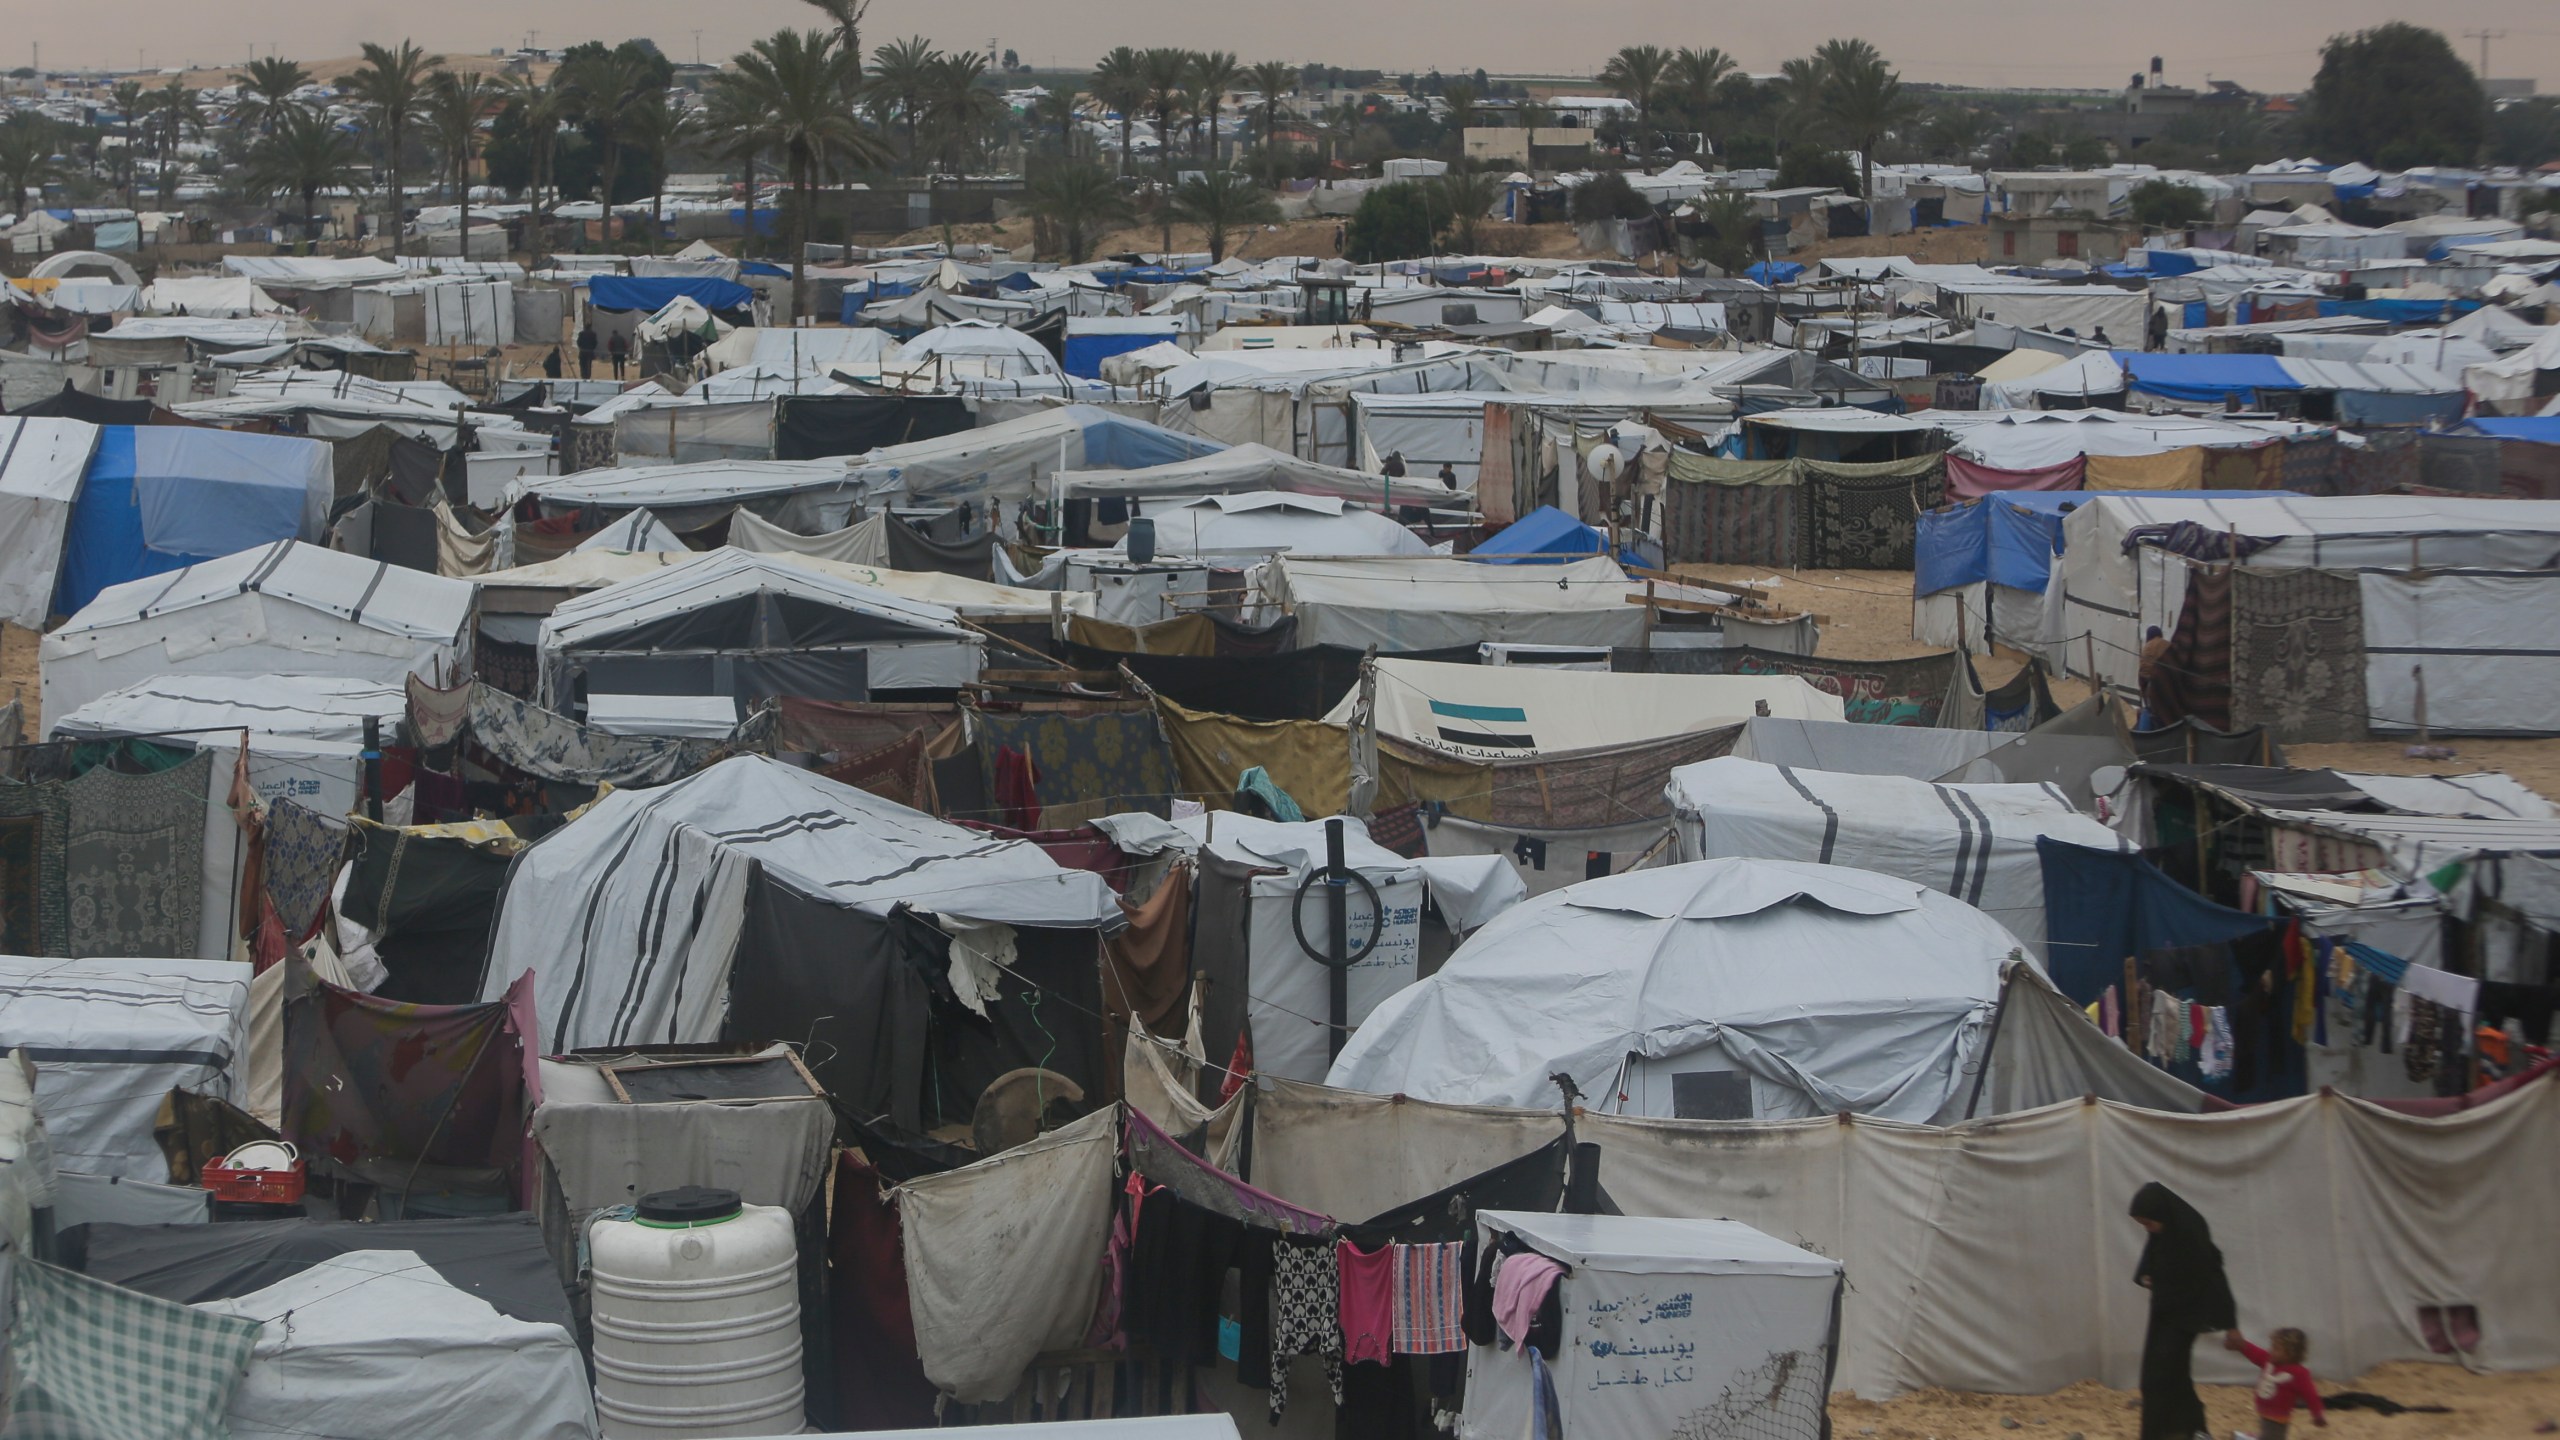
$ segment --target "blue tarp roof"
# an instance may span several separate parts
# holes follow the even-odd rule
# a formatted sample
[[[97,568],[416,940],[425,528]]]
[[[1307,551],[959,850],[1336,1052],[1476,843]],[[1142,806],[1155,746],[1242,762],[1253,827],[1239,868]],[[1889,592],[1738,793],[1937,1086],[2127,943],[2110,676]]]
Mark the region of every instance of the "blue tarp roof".
[[[1542,505],[1475,548],[1485,563],[1514,564],[1559,563],[1568,559],[1606,553],[1606,539],[1602,532],[1555,507]],[[1621,564],[1644,565],[1644,561],[1631,550],[1625,550],[1618,557]]]
[[[2113,352],[2115,360],[2127,372],[2132,390],[2189,403],[2219,403],[2229,396],[2258,391],[2293,391],[2305,388],[2274,356],[2235,354],[2185,354],[2120,351]]]
[[[2507,439],[2554,444],[2560,444],[2560,416],[2493,418],[2472,419],[2466,423],[2471,433]]]
[[[57,585],[56,610],[74,614],[105,588],[286,539],[316,539],[306,532],[326,498],[328,444],[310,439],[195,428],[102,426],[68,525]]]
[[[2037,840],[2047,919],[2048,973],[2055,985],[2076,1004],[2092,1004],[2109,985],[2123,982],[2125,958],[2164,949],[2230,942],[2265,930],[2273,919],[2224,907],[2179,884],[2138,854],[2078,846],[2046,836]]]
[[[1982,581],[2039,593],[2046,589],[2053,557],[2064,552],[2063,521],[2065,514],[2092,497],[2084,491],[2021,491],[1990,494],[1973,503],[1954,505],[1920,515],[1915,544],[1914,596],[1924,596]],[[2263,498],[2295,492],[2211,490],[2177,492],[2165,499]]]
[[[1751,264],[1745,272],[1747,278],[1763,285],[1775,285],[1793,282],[1805,272],[1806,267],[1802,263],[1782,261],[1764,261]]]
[[[753,292],[741,284],[712,277],[640,277],[597,275],[588,281],[590,303],[603,309],[657,311],[680,296],[690,298],[714,311],[745,309],[753,302]]]
[[[2348,317],[2379,320],[2395,324],[2422,324],[2435,322],[2448,316],[2460,316],[2482,307],[2477,300],[2420,300],[2385,298],[2360,300],[2321,299],[2318,303],[2318,314],[2323,317]]]

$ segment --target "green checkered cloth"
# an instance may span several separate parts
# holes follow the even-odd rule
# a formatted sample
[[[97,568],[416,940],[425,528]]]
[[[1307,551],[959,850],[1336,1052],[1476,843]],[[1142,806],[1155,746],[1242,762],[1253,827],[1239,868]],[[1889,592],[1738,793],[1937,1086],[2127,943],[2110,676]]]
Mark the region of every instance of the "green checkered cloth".
[[[38,1262],[24,1260],[16,1268],[17,1321],[12,1340],[19,1380],[13,1404],[0,1429],[12,1440],[226,1440],[225,1411],[264,1327],[251,1320],[203,1312]]]

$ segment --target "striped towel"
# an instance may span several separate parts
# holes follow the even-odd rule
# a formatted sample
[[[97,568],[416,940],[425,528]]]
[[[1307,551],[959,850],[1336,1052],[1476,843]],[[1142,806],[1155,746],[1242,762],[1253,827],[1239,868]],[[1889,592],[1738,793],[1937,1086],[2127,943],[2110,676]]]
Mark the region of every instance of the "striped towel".
[[[1457,1243],[1394,1246],[1391,1347],[1394,1353],[1423,1355],[1453,1353],[1466,1348],[1461,1325],[1463,1306],[1463,1245]]]

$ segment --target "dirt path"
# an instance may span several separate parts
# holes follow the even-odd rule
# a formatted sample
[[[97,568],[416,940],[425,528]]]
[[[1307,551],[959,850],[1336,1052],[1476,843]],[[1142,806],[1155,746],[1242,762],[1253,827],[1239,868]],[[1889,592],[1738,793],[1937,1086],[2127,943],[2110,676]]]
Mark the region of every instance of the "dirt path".
[[[1829,1407],[1836,1440],[2066,1440],[2076,1434],[2086,1440],[2134,1440],[2138,1430],[2133,1393],[2084,1382],[2047,1396],[1980,1395],[1929,1389],[1882,1403],[1837,1395]],[[2333,1413],[2327,1431],[2311,1432],[2306,1417],[2297,1416],[2296,1433],[2346,1440],[2486,1440],[2490,1437],[2526,1437],[2560,1414],[2560,1370],[2479,1376],[2445,1364],[2398,1363],[2382,1366],[2346,1385],[2324,1380],[2323,1391],[2364,1390],[2408,1405],[2441,1404],[2451,1413],[2385,1417],[2362,1411]],[[2256,1432],[2249,1392],[2243,1387],[2202,1386],[2214,1437]],[[2014,1435],[2002,1421],[2016,1421]]]

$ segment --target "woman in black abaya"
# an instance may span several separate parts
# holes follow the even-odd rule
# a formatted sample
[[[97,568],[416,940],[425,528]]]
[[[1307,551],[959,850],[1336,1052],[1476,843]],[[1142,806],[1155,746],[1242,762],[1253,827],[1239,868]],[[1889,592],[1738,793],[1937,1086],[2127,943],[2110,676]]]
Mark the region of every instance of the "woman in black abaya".
[[[2150,1312],[2140,1370],[2141,1440],[2192,1440],[2206,1433],[2208,1419],[2191,1377],[2191,1349],[2199,1335],[2236,1329],[2236,1308],[2219,1251],[2204,1216],[2163,1184],[2145,1184],[2132,1199],[2130,1213],[2150,1234],[2134,1279],[2150,1291]]]

